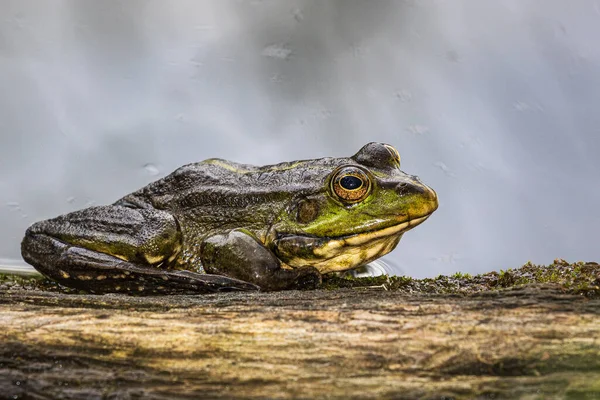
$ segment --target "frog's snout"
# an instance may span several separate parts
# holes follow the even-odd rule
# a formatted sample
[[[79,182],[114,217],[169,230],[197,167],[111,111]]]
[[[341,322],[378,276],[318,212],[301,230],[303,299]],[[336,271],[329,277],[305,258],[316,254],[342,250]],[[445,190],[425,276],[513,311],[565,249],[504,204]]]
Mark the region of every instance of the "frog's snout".
[[[424,201],[422,204],[426,209],[427,214],[434,212],[438,207],[438,200],[437,193],[431,188],[423,183],[416,177],[412,177],[411,181],[402,182],[396,185],[396,191],[401,196],[417,196]]]
[[[437,210],[439,204],[438,201],[437,193],[431,188],[427,186],[425,186],[426,190],[426,197],[429,201],[431,205],[431,213]]]
[[[437,194],[433,189],[426,185],[422,184],[421,184],[423,192],[422,195],[426,198],[424,199],[428,200],[436,205],[435,207],[437,208],[438,201]]]

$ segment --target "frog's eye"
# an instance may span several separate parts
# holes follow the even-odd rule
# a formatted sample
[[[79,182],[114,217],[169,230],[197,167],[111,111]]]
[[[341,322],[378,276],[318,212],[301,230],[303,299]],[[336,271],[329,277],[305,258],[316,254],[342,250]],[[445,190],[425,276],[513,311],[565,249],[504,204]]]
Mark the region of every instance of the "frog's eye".
[[[360,164],[369,167],[373,167],[377,169],[400,169],[400,156],[397,150],[392,146],[387,144],[372,142],[362,147],[352,158],[353,159]]]
[[[342,201],[346,203],[356,203],[365,199],[369,194],[371,190],[371,182],[369,177],[362,169],[355,167],[342,167],[335,173],[331,182],[331,188],[333,193]]]

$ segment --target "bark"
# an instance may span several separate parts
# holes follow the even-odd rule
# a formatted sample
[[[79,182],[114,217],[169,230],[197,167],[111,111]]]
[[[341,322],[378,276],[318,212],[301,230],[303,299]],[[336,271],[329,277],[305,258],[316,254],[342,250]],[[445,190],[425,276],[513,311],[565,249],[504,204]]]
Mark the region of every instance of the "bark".
[[[0,285],[0,398],[23,399],[117,399],[275,398],[514,399],[600,399],[600,298],[569,294],[559,284],[531,284],[517,287],[464,294],[453,293],[433,295],[364,288],[266,293],[238,293],[198,296],[131,297],[123,295],[80,295]]]

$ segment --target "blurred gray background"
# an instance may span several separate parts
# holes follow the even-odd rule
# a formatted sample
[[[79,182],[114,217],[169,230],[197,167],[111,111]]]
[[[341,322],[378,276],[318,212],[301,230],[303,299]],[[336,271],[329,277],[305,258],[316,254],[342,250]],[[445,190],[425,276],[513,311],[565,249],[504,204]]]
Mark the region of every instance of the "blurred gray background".
[[[600,225],[600,0],[443,0],[369,1],[335,0],[291,1],[273,0],[221,1],[0,0],[0,257],[4,266],[21,266],[19,244],[25,228],[35,221],[91,205],[109,203],[187,163],[215,156],[246,163],[263,164],[295,159],[352,155],[368,141],[383,141],[398,147],[403,159],[403,171],[418,175],[439,193],[441,207],[425,224],[407,233],[397,249],[384,259],[393,272],[419,277],[516,267],[525,262],[547,263],[558,257],[570,260],[599,260],[598,232]]]

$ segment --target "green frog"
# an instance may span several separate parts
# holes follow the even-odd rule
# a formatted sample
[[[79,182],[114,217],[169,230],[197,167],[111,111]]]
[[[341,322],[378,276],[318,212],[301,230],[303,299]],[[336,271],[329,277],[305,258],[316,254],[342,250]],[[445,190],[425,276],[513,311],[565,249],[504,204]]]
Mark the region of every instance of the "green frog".
[[[288,162],[260,167],[213,159],[183,166],[167,176],[106,206],[95,206],[36,223],[29,227],[22,242],[22,257],[44,275],[66,286],[96,293],[118,292],[136,294],[193,294],[237,290],[277,290],[311,288],[318,286],[324,273],[350,270],[364,265],[392,251],[398,243],[403,233],[425,221],[438,207],[437,194],[417,178],[400,171],[400,155],[394,147],[380,143],[368,143],[350,158],[327,158]]]

